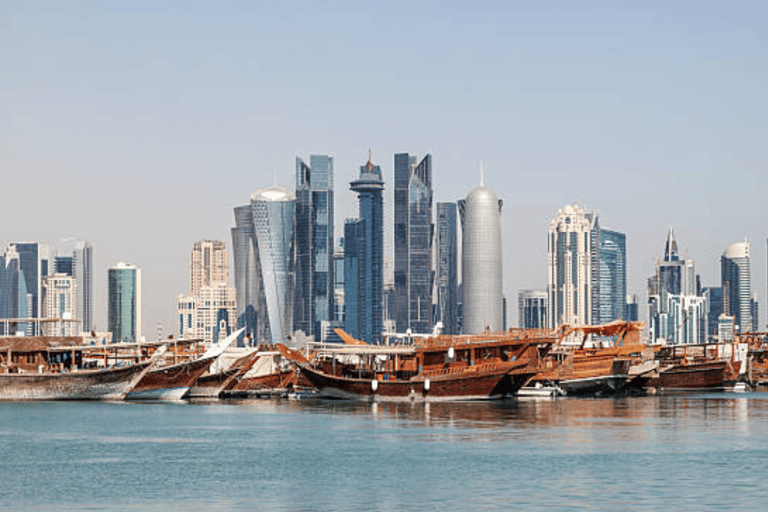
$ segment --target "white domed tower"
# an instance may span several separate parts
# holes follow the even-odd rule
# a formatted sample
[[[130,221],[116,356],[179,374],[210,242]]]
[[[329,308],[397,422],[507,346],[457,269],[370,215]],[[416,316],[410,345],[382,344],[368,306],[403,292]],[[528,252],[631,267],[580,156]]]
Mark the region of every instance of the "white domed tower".
[[[462,277],[463,299],[463,333],[475,333],[503,330],[503,315],[502,311],[503,289],[502,254],[500,218],[502,203],[495,193],[483,184],[481,163],[481,178],[480,185],[471,191],[465,199],[458,202],[462,226]]]

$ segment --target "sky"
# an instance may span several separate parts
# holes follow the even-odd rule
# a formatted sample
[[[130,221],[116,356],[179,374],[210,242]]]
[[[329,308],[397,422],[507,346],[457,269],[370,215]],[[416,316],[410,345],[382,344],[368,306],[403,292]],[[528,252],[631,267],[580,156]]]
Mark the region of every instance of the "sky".
[[[565,204],[577,204],[598,214],[602,226],[627,233],[628,293],[637,294],[645,317],[646,283],[663,251],[668,228],[673,227],[682,254],[695,261],[705,286],[720,286],[720,256],[728,245],[748,239],[752,245],[752,287],[761,302],[760,326],[766,325],[766,237],[768,229],[768,7],[765,2],[566,1],[560,2],[345,1],[287,2],[45,2],[0,1],[0,248],[14,241],[40,241],[57,250],[69,236],[90,241],[94,251],[94,296],[97,328],[106,329],[106,268],[124,260],[143,268],[143,328],[148,339],[178,331],[176,297],[189,292],[189,254],[196,239],[221,239],[231,248],[232,208],[247,203],[251,192],[277,182],[292,189],[295,158],[327,153],[335,157],[336,238],[340,236],[344,218],[356,216],[357,201],[349,186],[371,151],[385,178],[385,214],[391,216],[394,153],[432,154],[435,202],[460,199],[479,183],[478,162],[484,161],[484,183],[503,199],[504,284],[510,322],[516,325],[518,289],[546,287],[546,235],[549,223]],[[390,228],[385,243],[389,254],[393,244]]]

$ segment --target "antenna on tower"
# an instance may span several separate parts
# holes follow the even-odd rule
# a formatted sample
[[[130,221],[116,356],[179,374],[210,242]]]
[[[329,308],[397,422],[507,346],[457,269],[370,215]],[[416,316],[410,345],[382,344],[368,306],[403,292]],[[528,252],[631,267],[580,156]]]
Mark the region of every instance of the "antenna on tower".
[[[483,162],[481,159],[479,163],[480,182],[480,186],[484,186],[484,173]]]

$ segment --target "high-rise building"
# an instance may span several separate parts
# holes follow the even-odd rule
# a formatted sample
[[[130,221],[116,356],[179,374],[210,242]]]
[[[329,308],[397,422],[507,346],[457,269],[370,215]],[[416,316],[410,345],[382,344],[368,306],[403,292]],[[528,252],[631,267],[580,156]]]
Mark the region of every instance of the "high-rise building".
[[[60,255],[56,255],[54,258],[53,273],[60,274],[64,274],[70,276],[74,276],[73,261],[73,256]]]
[[[294,304],[294,328],[302,331],[311,338],[320,339],[321,333],[321,323],[333,321],[334,299],[334,279],[333,250],[334,230],[333,157],[326,155],[310,155],[310,166],[297,157],[296,164],[296,276]]]
[[[394,265],[395,313],[396,327],[399,332],[405,332],[408,328],[413,332],[426,333],[431,331],[433,272],[431,263],[433,238],[432,209],[433,192],[432,187],[432,158],[429,153],[417,164],[417,158],[406,153],[401,153],[394,156]]]
[[[707,300],[708,305],[707,324],[707,342],[717,342],[719,318],[723,313],[723,304],[722,287],[706,287],[702,290],[702,294]]]
[[[28,296],[28,301],[27,310],[29,318],[38,318],[41,316],[43,295],[42,283],[44,278],[48,275],[49,257],[48,246],[32,242],[32,243],[23,242],[10,244],[19,255],[19,269],[23,274]],[[29,324],[27,333],[32,335],[32,324]]]
[[[584,325],[592,323],[595,281],[598,269],[598,231],[597,216],[593,213],[587,213],[576,205],[566,205],[550,223],[548,239],[548,327],[555,328],[562,324]]]
[[[438,202],[437,207],[436,254],[436,310],[435,321],[440,321],[443,325],[442,332],[446,334],[459,334],[458,323],[458,252],[457,229],[457,217],[456,204],[452,202]]]
[[[344,255],[345,260],[344,297],[345,329],[355,337],[369,343],[380,343],[384,321],[383,312],[383,196],[384,185],[380,167],[373,164],[369,152],[369,161],[361,167],[359,178],[350,183],[350,189],[358,194],[359,206],[359,219],[347,219],[345,226]]]
[[[626,314],[625,319],[629,321],[639,321],[639,304],[638,299],[636,295],[626,295]]]
[[[92,313],[92,246],[86,241],[77,241],[71,254],[59,254],[54,257],[53,268],[53,273],[65,274],[73,277],[75,281],[77,290],[76,309],[82,330],[88,332],[94,329]]]
[[[751,289],[750,254],[750,247],[748,241],[732,244],[726,249],[721,258],[721,276],[724,314],[734,316],[734,326],[735,332],[746,332],[752,329],[752,320],[750,300],[752,296]]]
[[[112,342],[135,342],[140,340],[142,331],[141,284],[141,270],[133,264],[121,262],[108,269],[108,331],[112,333]]]
[[[51,319],[55,318],[62,319],[62,322],[47,322],[43,324],[43,334],[47,336],[74,336],[80,333],[80,323],[67,321],[77,319],[78,315],[77,306],[77,284],[75,279],[72,275],[63,273],[55,273],[47,276],[43,281],[44,294],[43,311],[42,317]]]
[[[227,251],[224,242],[216,240],[203,240],[194,243],[190,258],[190,289],[194,291],[188,296],[179,296],[178,304],[180,335],[187,338],[199,338],[208,343],[217,342],[230,334],[236,322],[235,290],[228,286],[228,264]]]
[[[529,329],[543,329],[547,327],[547,292],[544,290],[525,289],[527,290],[520,290],[518,296],[518,321],[520,328]]]
[[[495,193],[483,185],[482,176],[480,185],[471,191],[464,200],[458,202],[462,228],[462,312],[463,332],[468,334],[488,331],[499,331],[503,329],[503,315],[502,311],[503,283],[501,233],[500,222],[502,203]]]
[[[756,293],[753,293],[750,303],[751,317],[752,323],[751,328],[751,332],[759,332],[759,303],[758,298]]]
[[[266,308],[266,300],[261,286],[260,277],[261,272],[258,266],[259,262],[256,253],[256,242],[254,231],[253,215],[251,205],[247,205],[234,208],[234,212],[236,227],[231,229],[234,266],[237,314],[237,328],[245,328],[244,336],[248,336],[252,340],[256,339],[258,327],[258,316],[257,311],[261,308]]]
[[[0,256],[0,319],[10,319],[29,318],[28,309],[28,295],[26,287],[26,281],[20,267],[19,255],[14,247],[10,246],[4,254]],[[0,335],[13,335],[19,332],[27,333],[27,323],[15,324],[11,323],[5,324],[0,322]]]
[[[286,341],[293,332],[293,305],[295,222],[296,198],[292,192],[282,187],[274,186],[256,191],[251,197],[251,206],[253,218],[253,233],[258,281],[263,300],[256,309],[258,316],[257,340],[274,343]]]
[[[596,219],[595,224],[598,229],[599,246],[598,251],[598,266],[597,273],[598,277],[596,291],[597,298],[593,307],[597,314],[591,322],[595,324],[603,324],[619,319],[626,319],[626,237],[624,233],[601,228]]]
[[[194,243],[193,249],[190,256],[190,287],[191,295],[198,295],[202,286],[210,286],[222,283],[228,283],[229,278],[228,271],[228,254],[224,242],[217,240],[202,240]]]

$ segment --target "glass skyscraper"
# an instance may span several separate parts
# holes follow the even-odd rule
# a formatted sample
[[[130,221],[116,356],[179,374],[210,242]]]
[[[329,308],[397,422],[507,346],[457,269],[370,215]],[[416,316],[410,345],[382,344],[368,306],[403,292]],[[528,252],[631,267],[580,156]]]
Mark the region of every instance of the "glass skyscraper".
[[[333,320],[334,288],[333,246],[334,227],[333,157],[325,155],[310,155],[310,165],[306,165],[300,158],[296,158],[296,278],[294,305],[294,328],[316,339],[320,339],[321,329],[321,322]]]
[[[260,271],[257,266],[258,263],[255,252],[256,245],[254,237],[253,218],[250,204],[234,208],[234,212],[236,227],[231,229],[236,297],[237,317],[237,328],[245,328],[244,336],[249,336],[252,341],[256,341],[258,325],[258,317],[257,312],[265,300],[261,292],[259,278]]]
[[[344,281],[345,319],[345,329],[355,337],[369,343],[380,343],[383,326],[383,196],[384,185],[380,167],[373,165],[369,156],[368,162],[360,168],[360,177],[350,183],[350,189],[358,194],[359,206],[359,219],[348,220],[345,224],[345,277]]]
[[[112,333],[112,342],[134,342],[139,341],[141,334],[141,270],[134,265],[121,262],[108,270],[108,331]]]
[[[544,290],[520,290],[518,297],[518,323],[520,328],[529,329],[542,329],[546,328],[547,311],[547,292]]]
[[[597,299],[597,308],[598,314],[597,318],[593,319],[593,323],[598,324],[607,323],[619,319],[624,319],[626,314],[626,234],[602,228],[599,228],[599,255]]]
[[[28,318],[28,296],[26,286],[26,281],[20,267],[19,255],[11,245],[4,255],[0,256],[0,319]],[[28,327],[26,323],[14,325],[0,323],[0,335],[13,335],[20,331],[25,333]]]
[[[29,303],[27,308],[28,316],[32,318],[40,318],[42,311],[42,281],[48,275],[49,255],[47,246],[36,243],[15,243],[11,244],[19,255],[19,269],[23,274],[28,295],[29,295]],[[34,334],[29,331],[28,334]]]
[[[433,238],[432,207],[433,194],[432,185],[432,158],[429,153],[417,164],[417,158],[406,153],[401,153],[394,156],[394,266],[395,318],[397,331],[404,332],[409,328],[413,332],[426,333],[432,330],[432,301],[433,271],[431,263]]]
[[[264,301],[257,310],[258,316],[258,341],[285,342],[293,332],[294,234],[296,200],[294,194],[285,188],[274,186],[257,191],[251,197],[251,208],[253,219],[253,237],[260,289],[263,293]]]
[[[727,248],[721,258],[721,270],[723,305],[724,314],[734,316],[735,332],[746,332],[752,329],[751,298],[750,248],[749,243],[745,242],[733,244]]]
[[[456,204],[452,202],[438,202],[437,207],[437,232],[436,283],[437,303],[435,320],[443,323],[443,334],[460,334],[458,323],[458,267],[457,216]]]

